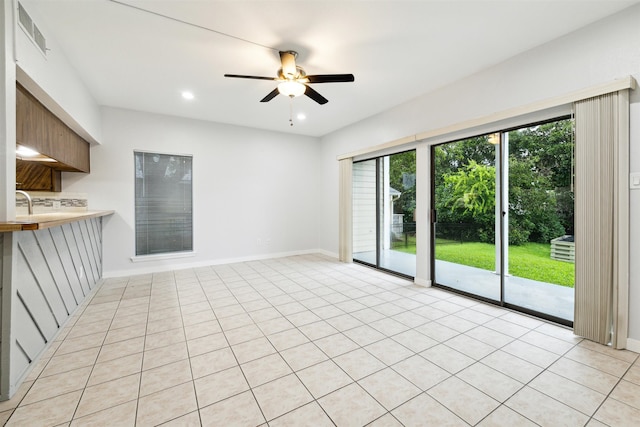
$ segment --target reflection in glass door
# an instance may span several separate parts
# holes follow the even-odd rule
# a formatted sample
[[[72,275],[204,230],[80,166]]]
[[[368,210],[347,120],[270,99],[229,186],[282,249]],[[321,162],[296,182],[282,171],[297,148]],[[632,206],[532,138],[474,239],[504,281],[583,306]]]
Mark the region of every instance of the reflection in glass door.
[[[573,322],[575,268],[574,263],[573,218],[574,204],[572,183],[573,169],[573,125],[569,118],[440,145],[432,147],[433,270],[433,280],[437,284],[566,324]]]
[[[353,163],[353,259],[379,268],[411,277],[415,277],[416,263],[416,248],[415,203],[416,197],[415,150]]]

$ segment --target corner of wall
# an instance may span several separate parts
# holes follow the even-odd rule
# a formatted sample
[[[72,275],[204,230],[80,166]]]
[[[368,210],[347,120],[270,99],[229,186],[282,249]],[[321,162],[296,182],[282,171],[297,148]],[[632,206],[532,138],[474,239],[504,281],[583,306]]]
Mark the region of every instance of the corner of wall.
[[[627,338],[627,342],[626,349],[637,353],[640,353],[640,340],[633,339],[631,338]]]
[[[22,5],[42,32],[47,35],[47,51],[46,58],[20,27],[15,20],[12,29],[15,40],[15,61],[16,79],[46,107],[81,137],[93,144],[100,143],[102,136],[99,105],[85,85],[80,75],[46,27],[44,19],[39,16],[37,7],[27,3]]]

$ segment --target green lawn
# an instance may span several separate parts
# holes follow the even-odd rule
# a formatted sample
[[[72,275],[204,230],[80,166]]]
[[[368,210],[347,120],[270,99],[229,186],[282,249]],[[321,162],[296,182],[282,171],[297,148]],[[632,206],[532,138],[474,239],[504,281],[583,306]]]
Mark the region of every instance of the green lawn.
[[[550,256],[550,245],[541,243],[528,243],[521,246],[509,246],[509,271],[511,275],[564,286],[573,287],[575,278],[574,264],[565,262],[552,260]],[[484,269],[495,271],[495,248],[492,244],[475,242],[461,243],[438,239],[436,243],[436,259]],[[410,238],[406,247],[402,241],[395,244],[394,250],[415,254],[415,238]]]

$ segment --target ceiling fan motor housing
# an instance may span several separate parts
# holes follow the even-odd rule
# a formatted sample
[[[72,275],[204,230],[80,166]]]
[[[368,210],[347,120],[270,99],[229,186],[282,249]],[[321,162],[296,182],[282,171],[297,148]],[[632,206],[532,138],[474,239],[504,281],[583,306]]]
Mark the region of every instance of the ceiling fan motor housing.
[[[297,52],[293,51],[281,51],[280,56],[282,67],[282,73],[285,79],[292,80],[298,78],[298,68],[296,65],[295,60],[297,56]]]

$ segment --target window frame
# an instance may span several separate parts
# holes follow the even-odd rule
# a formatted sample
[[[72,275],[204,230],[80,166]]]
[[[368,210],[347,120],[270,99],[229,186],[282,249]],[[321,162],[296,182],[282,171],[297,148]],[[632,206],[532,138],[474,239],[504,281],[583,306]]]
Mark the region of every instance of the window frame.
[[[194,255],[193,198],[193,155],[141,150],[133,150],[134,166],[134,255],[132,261],[182,257]],[[188,190],[182,191],[177,187],[172,191],[174,196],[181,196],[181,200],[172,206],[176,210],[182,208],[183,212],[172,218],[170,213],[157,211],[160,221],[183,221],[183,225],[178,225],[174,230],[152,231],[163,236],[158,241],[164,240],[166,245],[167,234],[173,234],[182,244],[161,248],[152,244],[149,249],[149,236],[153,233],[148,230],[142,231],[139,227],[144,220],[148,221],[148,218],[140,218],[141,210],[149,206],[141,206],[140,202],[144,199],[138,193],[140,184],[145,185],[144,181],[140,182],[137,180],[146,178],[146,176],[139,177],[138,159],[152,158],[150,156],[158,156],[158,163],[166,162],[164,169],[164,177],[171,172],[168,167],[173,157],[178,164],[175,173],[183,175],[177,180],[171,176],[173,182],[168,185],[183,185],[188,182]],[[161,198],[156,198],[155,203],[159,206],[165,206],[173,199],[169,197]],[[151,184],[146,184],[152,186],[153,190],[159,194],[170,189]],[[147,248],[140,247],[140,239],[147,238]],[[139,166],[144,170],[144,164]]]

